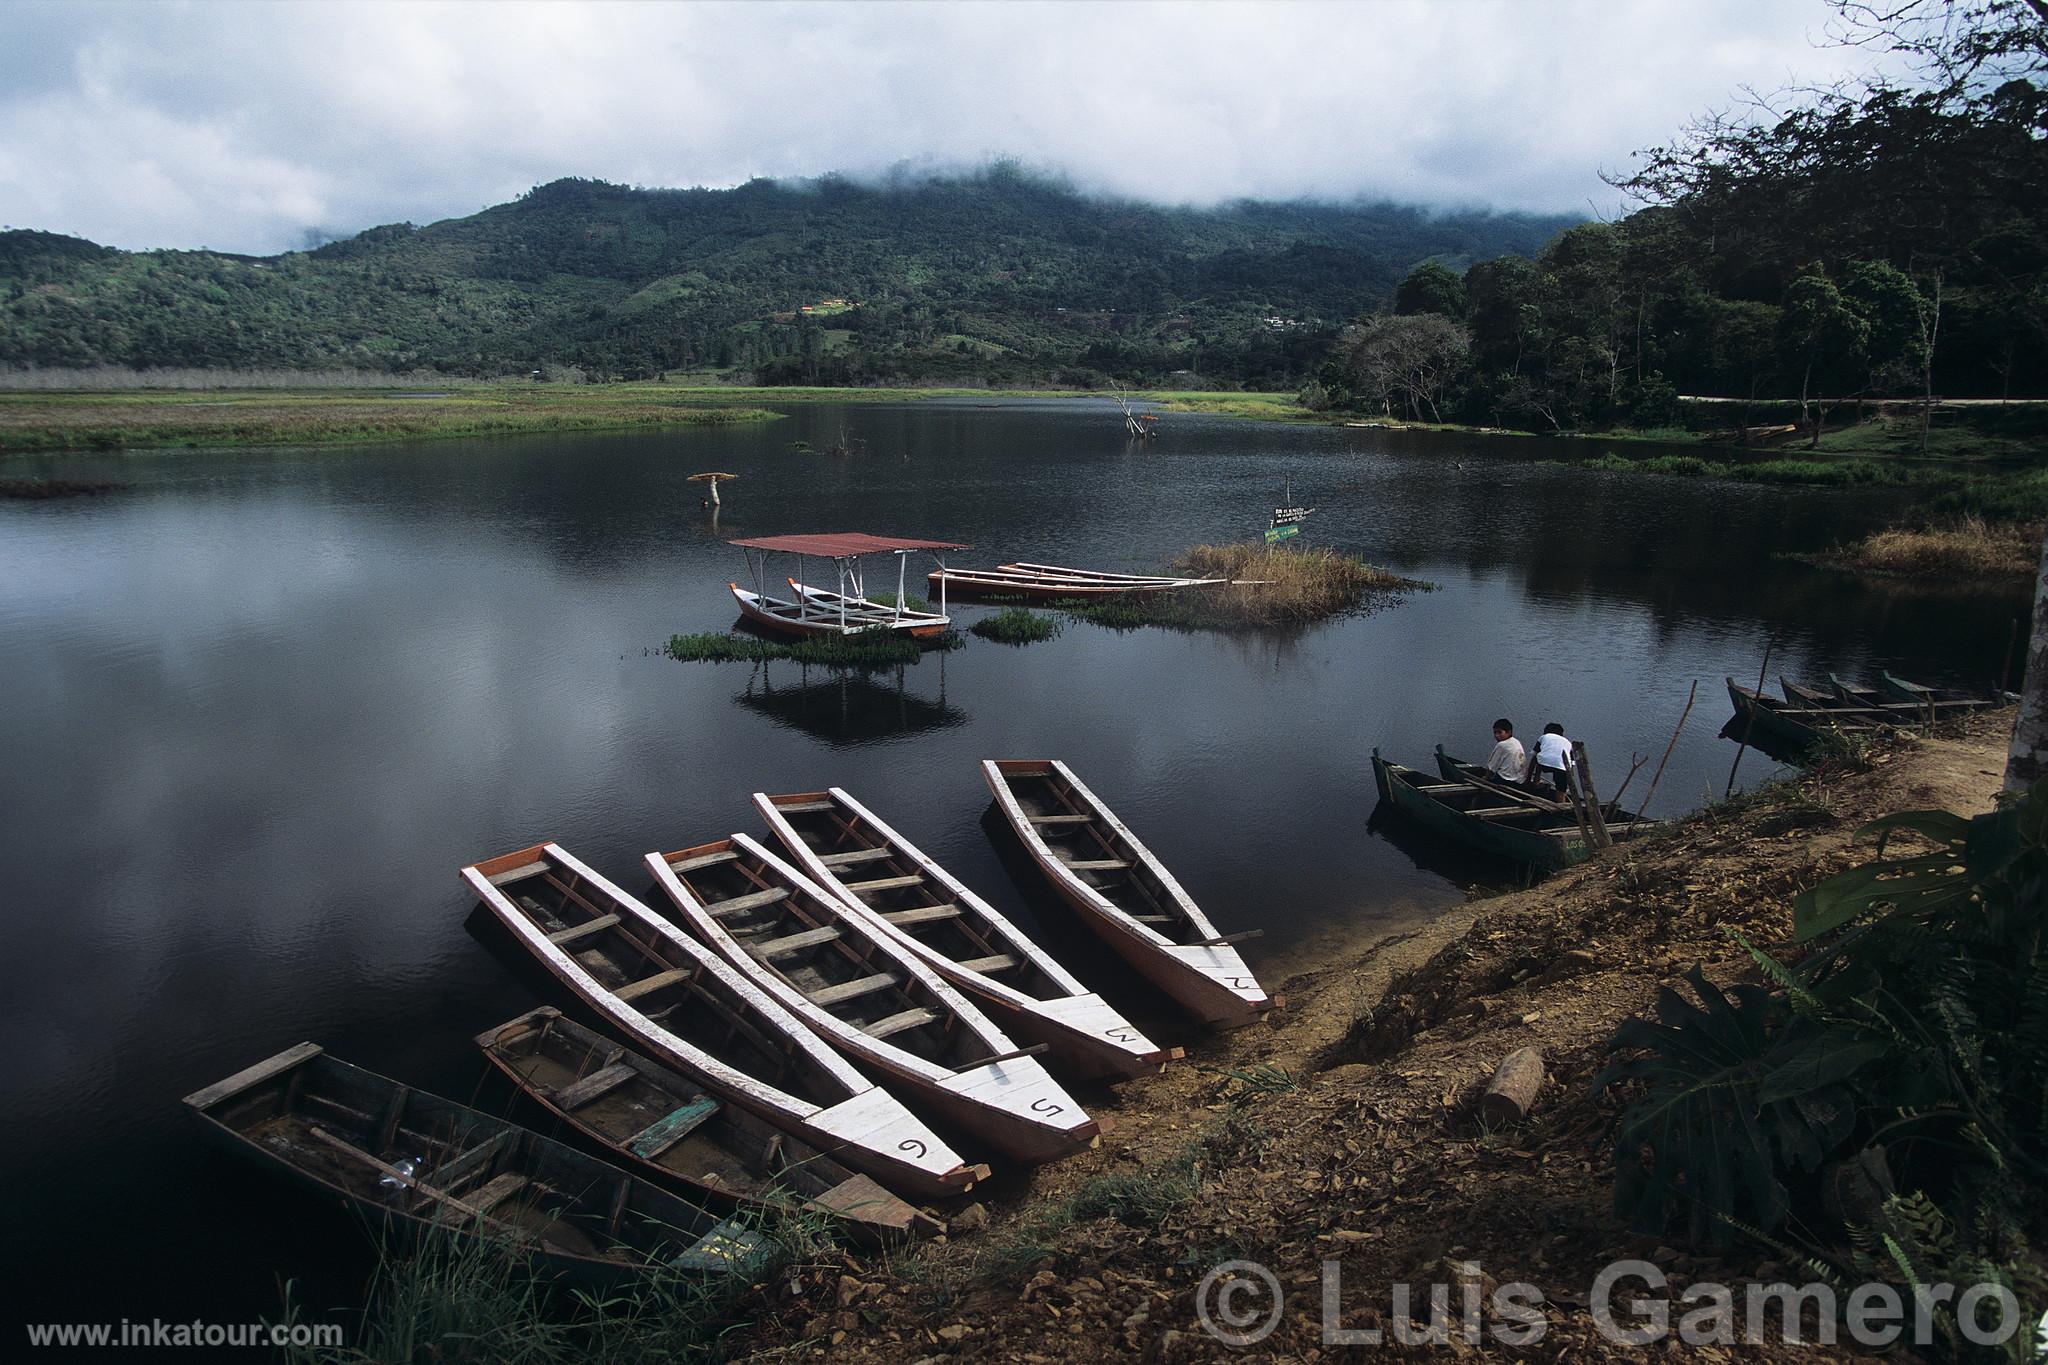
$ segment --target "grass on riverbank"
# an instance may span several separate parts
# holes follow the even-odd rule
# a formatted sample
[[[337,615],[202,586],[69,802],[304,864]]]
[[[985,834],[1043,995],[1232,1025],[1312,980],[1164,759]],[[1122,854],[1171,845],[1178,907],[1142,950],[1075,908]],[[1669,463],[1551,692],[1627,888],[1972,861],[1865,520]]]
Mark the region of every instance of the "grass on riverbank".
[[[1917,529],[1900,527],[1879,531],[1836,551],[1811,557],[1813,562],[1845,570],[1913,578],[1988,579],[2026,580],[2037,572],[2043,528],[2039,523],[1997,522],[1971,515]]]
[[[542,432],[701,426],[770,420],[776,413],[645,387],[555,386],[454,387],[443,396],[409,398],[393,392],[333,391],[220,391],[0,392],[0,453],[180,446],[343,444],[428,438],[495,436]]]

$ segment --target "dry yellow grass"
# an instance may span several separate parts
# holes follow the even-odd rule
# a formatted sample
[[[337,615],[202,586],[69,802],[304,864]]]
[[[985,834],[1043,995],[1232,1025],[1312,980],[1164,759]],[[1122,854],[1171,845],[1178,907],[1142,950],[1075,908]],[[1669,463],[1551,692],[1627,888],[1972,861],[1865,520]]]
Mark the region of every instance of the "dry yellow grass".
[[[1172,564],[1174,572],[1192,577],[1231,579],[1231,583],[1183,595],[1184,603],[1208,625],[1270,625],[1321,620],[1356,607],[1370,594],[1425,586],[1326,547],[1267,546],[1256,541],[1191,547]]]
[[[1841,567],[1916,577],[2006,577],[2031,575],[2037,570],[2042,531],[2040,525],[2011,522],[1991,522],[1975,515],[1942,525],[1917,530],[1896,528],[1875,533],[1835,557]]]

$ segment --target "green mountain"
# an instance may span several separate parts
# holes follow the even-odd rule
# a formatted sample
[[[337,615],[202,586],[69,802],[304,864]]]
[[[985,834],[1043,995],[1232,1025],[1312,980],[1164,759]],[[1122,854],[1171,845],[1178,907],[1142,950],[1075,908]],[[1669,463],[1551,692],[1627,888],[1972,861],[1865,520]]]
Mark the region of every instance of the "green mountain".
[[[0,232],[0,365],[50,367],[87,365],[419,369],[480,376],[575,365],[595,377],[639,378],[673,370],[745,370],[768,382],[887,382],[976,376],[1009,381],[1106,373],[1158,379],[1180,370],[1245,381],[1298,381],[1337,324],[1391,301],[1396,283],[1418,262],[1436,258],[1456,268],[1507,253],[1530,254],[1572,220],[1478,213],[1440,215],[1388,204],[1239,203],[1205,211],[1099,199],[1000,165],[969,177],[867,186],[836,177],[797,183],[758,181],[730,190],[647,190],[566,178],[464,219],[378,227],[313,250],[259,258],[203,251],[125,252],[39,231]]]

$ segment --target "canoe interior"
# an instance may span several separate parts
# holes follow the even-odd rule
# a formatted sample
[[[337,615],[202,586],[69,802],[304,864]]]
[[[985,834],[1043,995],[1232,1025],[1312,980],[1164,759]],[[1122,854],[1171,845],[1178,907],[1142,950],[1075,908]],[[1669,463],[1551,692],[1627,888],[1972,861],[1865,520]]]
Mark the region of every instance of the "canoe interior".
[[[898,849],[868,821],[826,792],[769,798],[784,821],[804,845],[832,867],[857,900],[938,955],[1037,1000],[1054,1000],[1074,994],[1068,986],[1052,977],[993,924],[971,897],[964,901],[923,871],[912,857]],[[883,883],[863,889],[862,883]]]
[[[480,1216],[492,1231],[537,1246],[555,1259],[628,1269],[671,1260],[684,1268],[723,1270],[751,1264],[766,1246],[757,1232],[530,1131],[321,1054],[202,1108],[200,1112],[270,1160],[362,1207],[415,1223],[473,1227]],[[373,1163],[409,1172],[416,1184],[410,1187]]]
[[[806,601],[813,616],[823,614],[833,621],[840,619],[843,607],[844,619],[849,623],[900,630],[921,635],[941,630],[950,624],[950,618],[934,613],[903,610],[859,596],[846,595],[790,580],[791,589]]]
[[[1085,799],[1049,763],[999,762],[998,769],[1026,818],[1050,849],[1071,873],[1129,917],[1176,944],[1196,944],[1213,938],[1214,928],[1193,918],[1178,897],[1168,890],[1148,855],[1132,846],[1101,810]]]
[[[1533,805],[1514,805],[1505,793],[1470,782],[1445,782],[1442,777],[1390,762],[1383,762],[1387,778],[1439,806],[1496,826],[1533,833],[1581,838],[1576,816],[1569,809],[1553,810]]]
[[[789,876],[734,841],[727,840],[665,855],[680,883],[760,969],[774,976],[836,1018],[875,1038],[933,1064],[955,1070],[974,1066],[997,1053],[975,1028],[968,1027],[951,1004],[931,989],[896,946],[883,943],[825,893]]]
[[[844,1099],[844,1090],[814,1069],[782,1022],[769,1019],[704,966],[689,950],[670,941],[646,923],[642,906],[628,911],[599,887],[541,854],[534,860],[497,873],[494,868],[523,854],[478,865],[514,906],[605,988],[619,994],[652,1022],[729,1066],[824,1108]],[[516,880],[497,880],[519,873]]]
[[[735,1107],[726,1105],[688,1080],[551,1011],[542,1011],[486,1035],[485,1052],[525,1090],[602,1143],[678,1178],[744,1199],[785,1201],[790,1189],[812,1194],[829,1186],[829,1175],[846,1176],[842,1168]]]
[[[1444,754],[1439,746],[1439,771],[1445,782],[1466,784],[1496,800],[1495,805],[1507,804],[1550,812],[1562,818],[1562,824],[1534,826],[1538,828],[1569,828],[1576,832],[1577,820],[1568,803],[1554,800],[1540,792],[1529,792],[1491,777],[1480,767]],[[1612,837],[1639,832],[1639,827],[1656,826],[1660,821],[1640,817],[1624,809],[1619,803],[1610,801],[1601,805],[1602,817]],[[1447,803],[1451,808],[1470,814],[1475,808],[1468,798],[1457,798]],[[1498,816],[1481,814],[1477,818],[1499,820]]]

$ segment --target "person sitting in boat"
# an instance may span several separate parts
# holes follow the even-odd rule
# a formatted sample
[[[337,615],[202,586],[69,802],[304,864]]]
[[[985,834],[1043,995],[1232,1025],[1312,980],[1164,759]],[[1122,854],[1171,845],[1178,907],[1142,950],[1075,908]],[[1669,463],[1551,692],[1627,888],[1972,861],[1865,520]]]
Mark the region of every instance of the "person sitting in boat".
[[[1545,726],[1537,747],[1529,773],[1529,784],[1540,789],[1547,784],[1552,785],[1560,796],[1568,795],[1572,747],[1560,723],[1552,722]]]
[[[1487,776],[1511,785],[1521,783],[1528,768],[1528,758],[1524,745],[1515,737],[1512,722],[1505,717],[1493,722],[1492,733],[1496,742],[1484,767]]]

